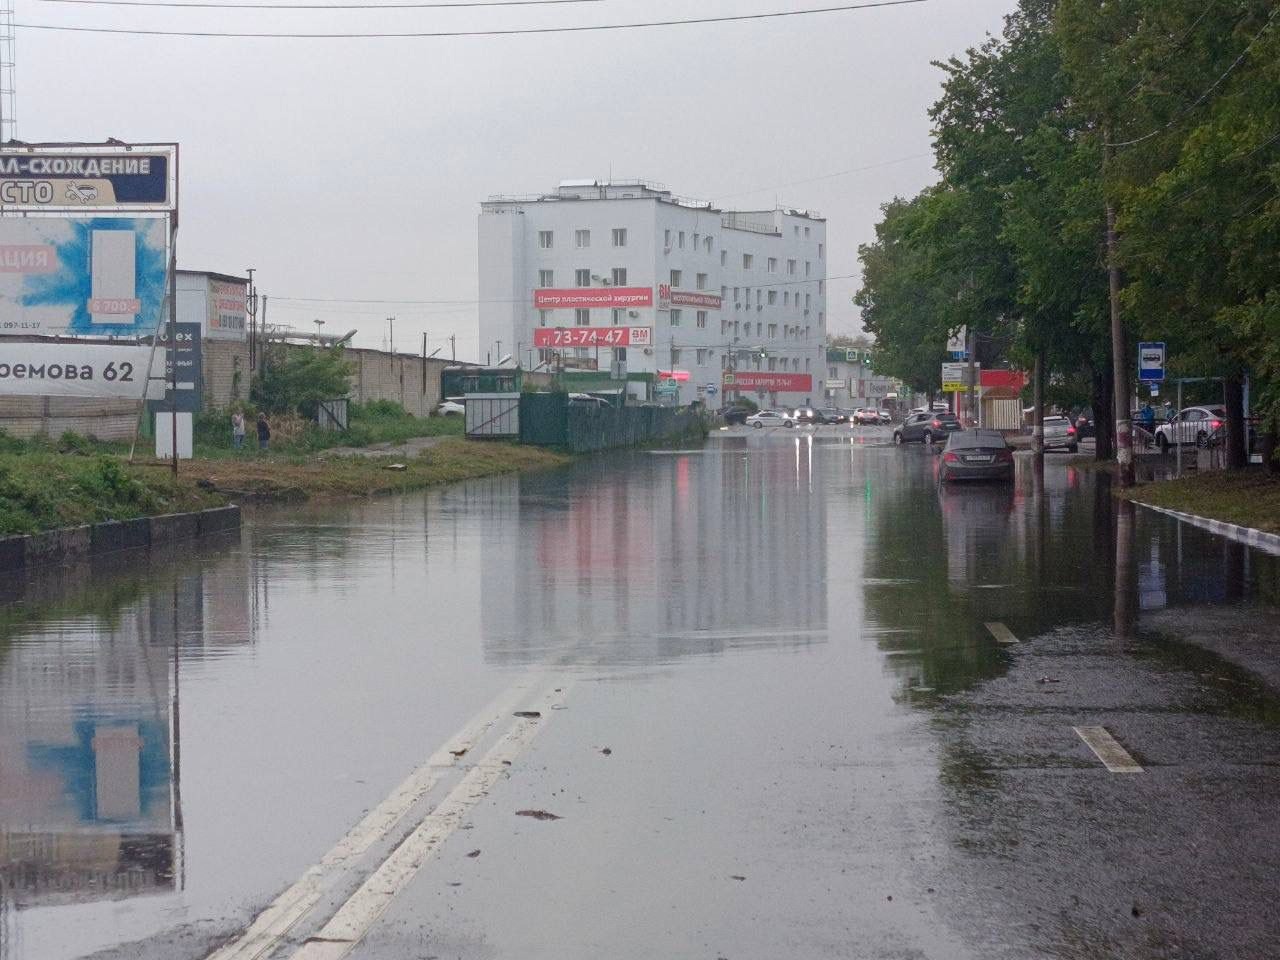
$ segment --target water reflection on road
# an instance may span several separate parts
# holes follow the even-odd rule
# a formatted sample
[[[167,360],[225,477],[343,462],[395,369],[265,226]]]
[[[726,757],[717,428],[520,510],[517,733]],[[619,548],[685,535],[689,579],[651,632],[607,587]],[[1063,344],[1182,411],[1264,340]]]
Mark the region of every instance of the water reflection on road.
[[[13,960],[75,956],[178,926],[217,933],[231,929],[311,862],[394,782],[513,674],[537,666],[592,672],[665,668],[746,651],[774,656],[784,690],[788,656],[834,643],[873,643],[880,652],[882,675],[857,681],[860,695],[927,710],[936,697],[1002,674],[1009,660],[982,626],[996,619],[1024,637],[1072,624],[1141,624],[1144,615],[1167,608],[1276,599],[1276,563],[1245,548],[1143,513],[1121,522],[1104,477],[1051,462],[1042,486],[1021,461],[1015,486],[938,490],[928,454],[875,442],[875,433],[790,434],[725,438],[696,451],[615,453],[550,473],[485,479],[430,493],[352,505],[264,510],[251,520],[241,536],[179,556],[79,570],[10,585],[0,617],[0,957]]]

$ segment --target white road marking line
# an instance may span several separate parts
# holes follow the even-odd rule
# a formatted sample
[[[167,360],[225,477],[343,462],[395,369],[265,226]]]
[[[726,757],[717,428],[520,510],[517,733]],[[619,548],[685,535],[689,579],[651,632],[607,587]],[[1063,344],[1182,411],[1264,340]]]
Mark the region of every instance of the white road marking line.
[[[570,686],[568,681],[541,700],[540,717],[518,718],[508,731],[462,780],[337,911],[318,933],[304,943],[292,956],[291,960],[340,960],[349,953],[449,836],[462,826],[466,814],[485,797],[546,722],[551,711],[562,705]]]
[[[330,882],[350,863],[358,859],[391,830],[417,801],[432,790],[446,771],[498,722],[506,718],[542,677],[532,676],[522,679],[501,693],[369,812],[331,849],[263,910],[242,934],[210,955],[209,960],[257,960],[275,947],[279,941],[317,902]]]
[[[989,622],[984,625],[997,642],[1003,644],[1013,644],[1020,643],[1018,639],[1004,623],[994,622]]]
[[[1115,739],[1105,727],[1099,726],[1090,727],[1073,727],[1073,729],[1111,773],[1143,773],[1143,769],[1124,748]]]

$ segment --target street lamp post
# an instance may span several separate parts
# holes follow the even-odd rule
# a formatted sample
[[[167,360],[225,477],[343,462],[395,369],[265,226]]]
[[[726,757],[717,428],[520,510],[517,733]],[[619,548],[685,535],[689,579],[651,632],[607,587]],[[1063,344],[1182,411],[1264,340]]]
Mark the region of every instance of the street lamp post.
[[[321,329],[326,321],[318,318],[313,321],[317,328],[317,346],[319,349],[322,345],[321,334]]]

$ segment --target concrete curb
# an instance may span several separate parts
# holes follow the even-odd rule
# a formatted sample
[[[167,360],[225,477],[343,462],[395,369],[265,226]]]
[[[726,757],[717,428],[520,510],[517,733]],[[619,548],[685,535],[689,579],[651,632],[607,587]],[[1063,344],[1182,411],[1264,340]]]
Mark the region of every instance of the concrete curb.
[[[1251,528],[1153,505],[1134,499],[1135,504],[1158,513],[1168,515],[1191,525],[1245,544],[1271,554],[1280,556],[1280,534],[1274,534]]]
[[[233,505],[193,512],[162,515],[45,531],[36,534],[0,537],[0,573],[67,564],[125,550],[166,546],[205,536],[239,529],[241,522],[240,507]]]

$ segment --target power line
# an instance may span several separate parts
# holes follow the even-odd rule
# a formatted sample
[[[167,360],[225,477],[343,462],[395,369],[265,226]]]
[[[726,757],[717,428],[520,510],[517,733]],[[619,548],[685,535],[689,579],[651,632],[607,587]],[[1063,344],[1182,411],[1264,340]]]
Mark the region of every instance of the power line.
[[[424,2],[384,3],[380,2],[317,4],[307,3],[295,4],[245,1],[221,3],[196,0],[187,3],[180,0],[39,0],[37,2],[99,6],[140,7],[144,8],[286,10],[314,11],[380,9],[436,9],[494,7],[512,7],[600,3],[608,0],[460,0],[456,2]]]
[[[926,152],[826,174],[750,190],[717,195],[712,198],[712,202],[727,199],[817,182],[906,162],[918,159],[935,156],[932,152]]]
[[[1140,137],[1125,141],[1112,143],[1104,143],[1104,146],[1115,148],[1135,145],[1149,140],[1170,128],[1189,112],[1202,104],[1244,61],[1252,48],[1272,24],[1280,10],[1277,6],[1261,28],[1222,75],[1217,78],[1196,100],[1179,111],[1165,124]]]
[[[98,34],[195,38],[271,39],[412,39],[478,37],[594,32],[763,20],[918,4],[930,0],[876,0],[869,2],[808,9],[687,19],[592,25],[474,30],[406,32],[332,33],[205,31],[94,27],[47,24],[19,23],[13,25],[21,29]]]

